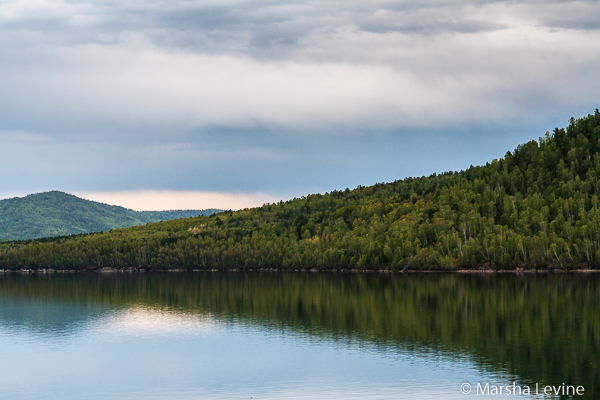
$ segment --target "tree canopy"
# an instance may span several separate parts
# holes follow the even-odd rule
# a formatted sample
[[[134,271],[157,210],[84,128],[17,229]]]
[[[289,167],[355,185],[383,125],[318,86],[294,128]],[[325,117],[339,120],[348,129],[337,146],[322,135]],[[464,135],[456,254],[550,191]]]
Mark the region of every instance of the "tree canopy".
[[[103,231],[145,224],[151,222],[204,215],[208,215],[219,210],[212,209],[204,210],[143,211],[136,211],[122,207],[87,200],[59,191],[52,191],[33,194],[21,198],[17,197],[6,199],[0,201],[0,239],[9,240],[19,240]]]
[[[319,269],[390,269],[447,270],[481,268],[504,269],[527,268],[595,268],[600,259],[600,214],[598,199],[600,168],[600,113],[597,108],[594,113],[579,119],[571,119],[567,127],[555,129],[536,140],[520,145],[502,158],[458,172],[446,172],[425,177],[404,179],[389,183],[309,195],[256,208],[156,223],[95,234],[5,243],[0,246],[0,266],[4,268],[64,268],[75,269],[105,267],[216,269],[238,268]]]

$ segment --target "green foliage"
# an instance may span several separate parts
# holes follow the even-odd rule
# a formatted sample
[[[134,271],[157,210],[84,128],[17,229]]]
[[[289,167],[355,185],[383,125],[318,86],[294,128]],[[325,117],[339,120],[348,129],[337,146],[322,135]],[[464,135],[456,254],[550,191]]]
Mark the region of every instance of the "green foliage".
[[[147,223],[209,214],[220,210],[187,210],[138,212],[121,207],[85,200],[69,194],[57,191],[34,194],[21,198],[17,197],[0,201],[0,239],[17,240],[95,232],[146,224]]]
[[[395,182],[307,196],[256,208],[164,222],[98,234],[45,241],[6,243],[0,247],[0,266],[7,268],[79,268],[102,267],[199,268],[370,269],[414,269],[449,270],[471,268],[511,269],[518,268],[572,268],[595,267],[600,259],[600,211],[598,207],[598,178],[600,174],[600,112],[572,121],[566,129],[556,129],[537,140],[521,145],[501,159],[459,172],[448,172],[420,178],[409,178]]]

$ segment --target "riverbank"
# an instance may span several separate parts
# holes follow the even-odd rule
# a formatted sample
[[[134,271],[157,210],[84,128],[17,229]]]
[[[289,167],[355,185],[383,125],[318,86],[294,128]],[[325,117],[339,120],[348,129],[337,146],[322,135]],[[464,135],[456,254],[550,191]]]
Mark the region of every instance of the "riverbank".
[[[61,274],[70,273],[145,273],[150,272],[173,273],[198,272],[264,272],[287,273],[291,272],[312,273],[369,273],[398,274],[512,274],[553,274],[576,273],[600,273],[600,269],[592,269],[588,268],[578,269],[571,268],[533,269],[524,269],[520,268],[508,270],[504,269],[497,270],[489,269],[434,270],[417,270],[409,269],[401,270],[383,269],[379,270],[367,269],[287,269],[265,268],[254,268],[242,269],[238,268],[216,269],[183,269],[179,268],[167,269],[133,268],[117,268],[103,267],[101,268],[73,269],[0,269],[0,273],[43,274],[52,274],[57,273]]]

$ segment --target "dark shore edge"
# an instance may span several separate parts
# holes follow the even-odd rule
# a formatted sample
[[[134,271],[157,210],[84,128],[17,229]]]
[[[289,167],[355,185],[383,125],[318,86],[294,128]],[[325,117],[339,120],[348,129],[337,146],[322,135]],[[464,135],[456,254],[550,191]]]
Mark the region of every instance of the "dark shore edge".
[[[228,268],[224,269],[172,268],[168,269],[136,268],[129,267],[119,268],[103,267],[101,268],[71,269],[47,269],[43,268],[33,269],[0,269],[0,274],[7,273],[34,274],[47,274],[98,273],[102,274],[113,273],[167,273],[206,272],[253,272],[288,273],[292,272],[311,273],[359,273],[402,274],[552,274],[581,273],[585,274],[600,273],[600,269],[580,268],[525,269],[521,268],[508,270],[504,269],[497,270],[491,269],[471,269],[449,270],[420,270],[406,269],[402,270],[392,269],[380,269],[376,270],[364,269],[289,269],[267,268]]]

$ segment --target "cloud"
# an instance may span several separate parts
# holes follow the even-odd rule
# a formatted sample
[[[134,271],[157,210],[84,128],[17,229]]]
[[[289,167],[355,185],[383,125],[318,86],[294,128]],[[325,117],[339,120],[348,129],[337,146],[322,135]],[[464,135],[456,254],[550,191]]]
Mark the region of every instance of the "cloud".
[[[310,129],[357,126],[363,127],[418,126],[463,122],[465,118],[481,120],[495,119],[521,112],[529,93],[550,98],[567,95],[565,101],[589,102],[598,97],[583,87],[600,85],[593,72],[599,67],[600,35],[588,32],[599,9],[594,4],[530,3],[524,5],[500,2],[473,5],[399,2],[405,7],[387,8],[383,2],[370,7],[357,3],[285,3],[238,2],[221,4],[193,2],[149,2],[143,7],[133,2],[80,4],[38,1],[33,3],[17,1],[3,3],[5,38],[2,45],[6,59],[0,84],[12,100],[3,113],[8,120],[17,118],[43,126],[113,124],[128,126],[179,125],[175,128],[202,127],[213,124],[235,126],[266,125],[292,129]],[[554,78],[578,67],[580,75],[568,83]],[[582,24],[586,30],[572,29]]]
[[[82,133],[92,126],[113,124],[125,128],[161,126],[174,132],[217,125],[235,127],[266,126],[290,130],[323,131],[357,128],[384,129],[400,126],[433,126],[462,123],[466,120],[497,120],[523,112],[524,106],[534,113],[540,102],[530,103],[531,97],[590,103],[598,96],[588,89],[590,85],[600,89],[595,73],[600,67],[600,59],[591,56],[600,52],[600,42],[597,37],[570,30],[549,34],[537,28],[525,28],[495,31],[475,36],[408,38],[398,33],[342,32],[319,45],[331,57],[337,53],[340,62],[308,60],[264,61],[245,56],[204,54],[162,49],[146,42],[135,44],[135,37],[126,45],[91,44],[53,47],[51,51],[39,52],[40,64],[27,59],[24,66],[14,62],[1,67],[0,84],[12,100],[0,112],[7,121],[15,120],[28,129],[40,129],[48,125]],[[369,60],[354,63],[345,59],[348,53],[368,55]],[[398,49],[385,62],[385,52],[392,48]]]
[[[338,188],[463,166],[450,151],[462,154],[462,159],[485,160],[497,155],[494,143],[512,148],[517,140],[533,138],[574,116],[593,111],[600,102],[600,8],[595,1],[371,1],[187,1],[116,1],[8,0],[0,3],[0,92],[3,99],[0,108],[0,167],[12,172],[4,180],[4,193],[26,190],[114,191],[146,189],[163,189],[217,192],[261,192],[295,194],[302,191]]]
[[[363,16],[359,23],[361,30],[379,33],[398,32],[406,35],[435,36],[449,34],[474,34],[501,30],[510,28],[509,24],[498,22],[503,20],[474,8],[465,10],[464,4],[460,7],[450,5],[443,7],[403,10],[380,9],[375,11],[370,15]],[[456,12],[459,7],[461,12]]]
[[[558,1],[547,7],[536,7],[536,3],[525,3],[518,6],[521,12],[524,20],[536,21],[539,25],[552,29],[564,29],[588,31],[596,31],[600,30],[600,8],[596,1]]]

